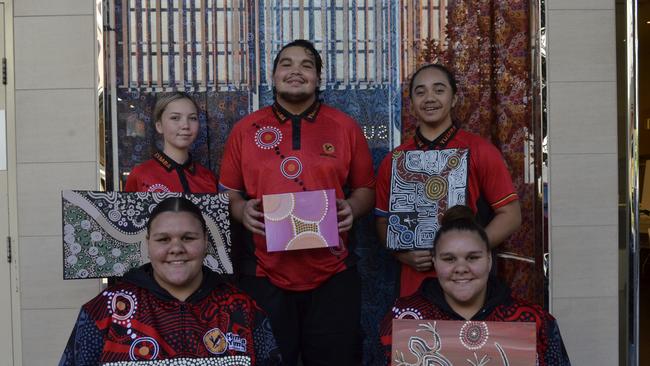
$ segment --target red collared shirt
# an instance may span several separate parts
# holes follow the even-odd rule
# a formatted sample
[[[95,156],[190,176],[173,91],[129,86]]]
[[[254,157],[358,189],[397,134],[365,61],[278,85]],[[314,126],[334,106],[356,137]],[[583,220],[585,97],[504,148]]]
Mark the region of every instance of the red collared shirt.
[[[325,189],[335,189],[337,198],[344,198],[344,187],[353,190],[359,188],[375,188],[372,160],[365,137],[357,123],[345,113],[316,101],[311,107],[298,116],[292,115],[276,104],[262,109],[245,117],[234,126],[226,144],[220,172],[219,189],[239,191],[247,197],[261,199],[263,195]],[[347,247],[347,235],[342,235],[340,248],[313,249],[267,253],[265,236],[253,235],[254,252],[256,259],[255,276],[265,276],[278,287],[298,291],[316,288],[334,274],[346,269]]]
[[[160,151],[156,151],[152,156],[152,159],[146,161],[134,167],[129,175],[125,186],[124,191],[129,192],[174,192],[197,193],[217,193],[217,181],[214,175],[210,170],[198,163],[191,160],[191,156],[185,164],[179,164]]]
[[[428,150],[433,149],[469,148],[469,155],[467,195],[466,205],[477,213],[479,198],[485,200],[493,210],[512,202],[518,199],[511,177],[501,154],[495,146],[482,137],[452,126],[434,141],[427,141],[419,133],[411,140],[397,147],[394,151]],[[392,154],[388,154],[382,162],[378,170],[377,175],[375,216],[388,217],[391,179]],[[407,296],[415,292],[424,278],[435,277],[435,271],[423,272],[418,272],[407,265],[402,265],[400,296]]]

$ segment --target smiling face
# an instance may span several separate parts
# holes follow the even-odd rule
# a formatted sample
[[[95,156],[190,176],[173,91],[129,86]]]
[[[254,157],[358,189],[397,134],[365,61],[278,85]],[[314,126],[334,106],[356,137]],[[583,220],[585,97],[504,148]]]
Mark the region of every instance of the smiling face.
[[[207,248],[207,242],[206,235],[199,220],[189,212],[177,212],[168,211],[159,214],[151,221],[147,239],[150,261],[152,265],[154,278],[158,284],[179,300],[183,301],[200,286],[202,279],[202,264]]]
[[[491,257],[486,244],[476,232],[468,231],[451,230],[442,234],[436,245],[435,254],[433,259],[438,278],[448,304],[459,314],[469,319],[483,306],[486,297],[487,283],[492,264]]]
[[[165,108],[160,118],[155,124],[157,132],[163,135],[164,143],[164,152],[169,155],[171,151],[187,151],[197,137],[199,126],[198,114],[194,102],[185,98],[171,101]]]
[[[452,125],[451,111],[457,100],[449,80],[444,72],[434,67],[428,67],[418,72],[413,80],[411,91],[411,111],[418,120],[422,128],[437,129],[445,129]]]
[[[304,106],[305,109],[315,101],[316,97],[316,90],[319,86],[319,75],[317,74],[315,56],[308,50],[299,46],[292,46],[284,49],[278,57],[278,61],[277,66],[273,74],[273,84],[275,88],[277,101],[284,107],[288,109],[290,105]]]

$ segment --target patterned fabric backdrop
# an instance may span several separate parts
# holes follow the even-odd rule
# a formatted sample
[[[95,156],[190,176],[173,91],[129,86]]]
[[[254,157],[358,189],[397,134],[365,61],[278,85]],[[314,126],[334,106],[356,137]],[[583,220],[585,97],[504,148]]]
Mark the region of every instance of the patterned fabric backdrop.
[[[107,124],[107,177],[109,190],[113,175],[117,174],[122,182],[133,166],[147,159],[158,138],[150,118],[156,92],[179,89],[193,93],[202,110],[200,135],[193,147],[193,156],[217,173],[224,143],[233,124],[246,114],[272,102],[270,76],[273,57],[282,45],[296,38],[312,40],[324,59],[321,99],[354,117],[360,124],[369,143],[376,167],[388,151],[414,134],[415,122],[410,114],[406,86],[412,72],[423,62],[441,61],[451,66],[458,78],[460,99],[454,117],[460,126],[490,139],[503,153],[521,198],[523,218],[522,229],[502,246],[504,254],[499,259],[499,270],[520,296],[542,303],[543,292],[541,226],[541,214],[533,178],[527,180],[529,161],[540,164],[538,156],[526,156],[526,151],[539,151],[532,141],[531,105],[529,8],[527,0],[384,0],[331,2],[252,0],[237,1],[145,0],[106,0],[110,5],[106,19],[114,23],[115,43],[107,43],[108,55],[114,55],[115,78],[111,98],[117,98],[117,125]],[[354,235],[362,280],[364,347],[364,365],[376,365],[383,356],[379,347],[377,325],[393,302],[397,263],[379,244],[374,231],[374,218],[370,215],[356,223]],[[117,141],[111,141],[112,128],[117,129]],[[117,159],[118,171],[112,171],[112,159]],[[110,154],[112,144],[117,144],[117,155]]]
[[[481,0],[477,1],[456,1],[449,4],[449,27],[450,61],[459,77],[461,87],[460,102],[456,111],[456,121],[462,121],[464,127],[491,140],[502,152],[519,194],[522,211],[522,227],[501,248],[501,252],[509,255],[499,257],[499,273],[507,279],[515,294],[539,303],[543,302],[542,273],[542,243],[536,242],[536,234],[542,231],[543,227],[535,227],[535,215],[540,215],[534,182],[526,182],[528,157],[524,153],[535,149],[526,149],[532,138],[532,113],[529,0],[502,1]]]

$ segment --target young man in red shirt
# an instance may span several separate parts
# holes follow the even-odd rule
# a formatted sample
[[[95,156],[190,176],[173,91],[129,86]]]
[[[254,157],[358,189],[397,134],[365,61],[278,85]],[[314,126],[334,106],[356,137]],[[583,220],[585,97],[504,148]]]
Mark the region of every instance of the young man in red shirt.
[[[296,365],[300,356],[304,365],[357,365],[361,362],[360,315],[360,281],[348,243],[348,234],[354,219],[369,212],[374,204],[374,176],[371,156],[364,135],[355,121],[343,112],[321,103],[318,99],[322,61],[313,44],[304,40],[297,40],[284,46],[274,60],[273,75],[275,103],[249,115],[235,125],[227,141],[221,168],[219,186],[230,193],[232,216],[243,225],[253,237],[246,244],[249,256],[242,260],[240,287],[249,294],[267,311],[286,365]],[[316,190],[335,189],[340,244],[338,248],[324,248],[267,253],[261,201],[262,195]]]
[[[519,201],[509,173],[500,153],[491,143],[481,137],[458,128],[452,122],[451,111],[456,101],[457,86],[453,74],[443,66],[438,64],[430,64],[422,67],[416,71],[411,80],[409,88],[411,103],[411,111],[418,120],[418,126],[414,138],[397,147],[394,152],[417,150],[468,149],[469,154],[466,179],[467,185],[465,205],[469,206],[475,213],[483,212],[486,207],[493,215],[485,228],[492,248],[501,243],[521,225],[521,215]],[[394,252],[394,257],[402,263],[400,281],[400,296],[407,296],[414,293],[425,278],[434,276],[431,250],[405,250]],[[378,169],[375,212],[377,229],[380,240],[385,244],[387,236],[391,179],[392,154],[388,154]],[[446,196],[440,200],[447,200]]]

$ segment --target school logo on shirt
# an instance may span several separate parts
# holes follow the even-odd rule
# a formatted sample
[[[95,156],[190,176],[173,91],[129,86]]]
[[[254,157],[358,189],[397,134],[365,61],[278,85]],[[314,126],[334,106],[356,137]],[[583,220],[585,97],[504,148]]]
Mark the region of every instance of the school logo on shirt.
[[[205,333],[203,340],[204,344],[209,352],[213,354],[219,355],[224,353],[228,348],[228,342],[223,332],[218,328],[214,328]]]
[[[323,152],[319,155],[323,156],[332,157],[336,157],[335,154],[336,150],[334,145],[333,144],[328,142],[329,143],[324,143],[322,146],[322,150]]]
[[[324,153],[331,154],[335,152],[335,148],[333,144],[331,143],[324,143],[323,145],[323,149]]]
[[[247,347],[247,340],[235,333],[229,332],[224,334],[219,328],[213,328],[206,333],[203,338],[203,342],[210,353],[218,355],[225,353],[228,349],[246,353]]]

